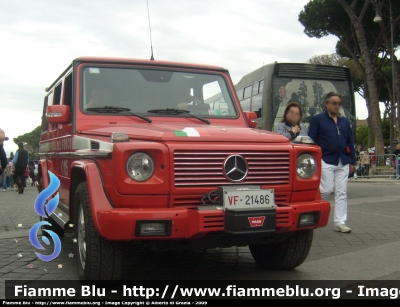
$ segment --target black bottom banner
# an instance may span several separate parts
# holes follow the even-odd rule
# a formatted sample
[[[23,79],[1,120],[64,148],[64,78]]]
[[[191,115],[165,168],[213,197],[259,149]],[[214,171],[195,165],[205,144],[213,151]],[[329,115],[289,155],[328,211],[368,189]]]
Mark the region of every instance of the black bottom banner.
[[[396,300],[400,298],[400,280],[343,281],[331,280],[296,281],[268,280],[218,280],[208,281],[204,280],[170,281],[163,280],[125,281],[112,283],[99,282],[39,280],[33,281],[23,281],[5,280],[5,299],[2,305],[19,305],[18,301],[25,305],[123,305],[127,306],[146,305],[208,305],[212,301],[244,300],[287,299],[384,299]]]

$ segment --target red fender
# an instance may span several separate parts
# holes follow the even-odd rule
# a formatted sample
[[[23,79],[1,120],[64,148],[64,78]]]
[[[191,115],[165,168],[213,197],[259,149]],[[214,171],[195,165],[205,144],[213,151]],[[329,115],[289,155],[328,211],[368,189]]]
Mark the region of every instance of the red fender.
[[[45,185],[41,188],[45,189],[49,184],[49,180],[48,171],[54,172],[53,171],[53,164],[51,160],[46,159],[42,159],[38,161],[38,165],[41,167],[41,171],[43,179],[43,185]],[[38,189],[38,184],[37,187]]]
[[[81,161],[74,161],[71,166],[71,173],[74,168],[78,168],[82,169],[85,173],[86,181],[88,185],[89,195],[91,207],[92,216],[94,224],[99,234],[103,236],[101,228],[98,221],[97,214],[98,211],[103,211],[113,209],[104,191],[102,181],[98,167],[95,163],[89,160],[83,160]],[[72,219],[72,217],[69,218]]]

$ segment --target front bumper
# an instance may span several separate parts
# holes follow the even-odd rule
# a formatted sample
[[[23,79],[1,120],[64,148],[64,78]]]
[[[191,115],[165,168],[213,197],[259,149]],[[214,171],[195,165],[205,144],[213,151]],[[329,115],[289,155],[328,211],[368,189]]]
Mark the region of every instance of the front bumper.
[[[96,193],[89,193],[93,221],[97,230],[101,236],[109,240],[116,241],[155,240],[194,239],[202,238],[210,233],[226,233],[225,228],[225,211],[216,208],[212,209],[205,208],[201,206],[193,208],[180,207],[178,208],[153,208],[143,209],[121,208],[113,208],[104,191],[97,188],[103,184],[100,176],[89,175],[98,173],[97,166],[92,162],[85,163],[85,170],[89,191],[96,191]],[[326,226],[328,222],[330,211],[330,202],[320,199],[320,195],[317,195],[315,201],[307,201],[285,202],[285,204],[277,204],[275,211],[274,231],[268,233],[281,233],[290,232],[303,229],[312,229]],[[145,237],[136,235],[136,226],[138,221],[170,221],[171,228],[169,236],[147,236]],[[299,227],[299,219],[301,215],[310,212],[314,212],[318,213],[318,219],[315,224],[307,226]]]
[[[214,207],[206,208],[196,207],[198,208],[186,208],[140,209],[118,208],[106,210],[98,210],[96,213],[100,235],[112,241],[126,241],[150,239],[162,240],[179,239],[191,239],[200,238],[211,232],[225,232],[225,211]],[[275,233],[279,233],[314,228],[323,227],[327,225],[330,211],[330,203],[327,201],[320,200],[318,201],[276,206],[276,226]],[[137,236],[137,231],[136,226],[138,221],[171,221],[172,226],[169,235],[165,236]],[[315,224],[303,227],[299,227],[298,223],[300,214],[308,212],[318,212],[318,219]]]

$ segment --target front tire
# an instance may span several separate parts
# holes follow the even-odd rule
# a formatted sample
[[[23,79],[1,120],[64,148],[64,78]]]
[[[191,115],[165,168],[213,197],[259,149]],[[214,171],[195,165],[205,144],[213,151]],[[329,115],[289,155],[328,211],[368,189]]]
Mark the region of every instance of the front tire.
[[[306,230],[297,231],[283,242],[254,245],[249,245],[250,252],[258,265],[265,269],[278,270],[290,270],[295,268],[302,264],[309,254],[313,238],[313,229]]]
[[[75,193],[74,204],[74,237],[77,241],[75,250],[79,279],[82,281],[104,281],[108,284],[121,280],[123,272],[124,246],[119,242],[112,242],[100,236],[93,222],[89,194],[87,182],[83,182],[78,185]]]

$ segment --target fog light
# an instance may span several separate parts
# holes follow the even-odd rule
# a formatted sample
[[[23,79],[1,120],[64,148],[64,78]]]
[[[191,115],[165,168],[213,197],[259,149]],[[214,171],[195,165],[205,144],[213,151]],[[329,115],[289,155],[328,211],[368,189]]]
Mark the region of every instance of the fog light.
[[[170,236],[171,232],[172,221],[137,221],[136,226],[136,236]]]
[[[319,212],[317,211],[313,212],[311,212],[301,213],[299,217],[298,227],[301,227],[315,225],[318,223],[319,217]]]

